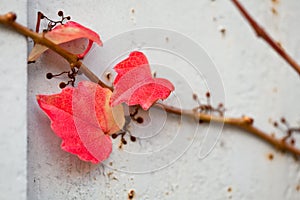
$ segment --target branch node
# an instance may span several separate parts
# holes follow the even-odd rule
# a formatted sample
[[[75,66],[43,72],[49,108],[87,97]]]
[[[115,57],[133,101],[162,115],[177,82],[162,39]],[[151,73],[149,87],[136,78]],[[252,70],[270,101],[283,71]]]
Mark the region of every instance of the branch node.
[[[243,118],[244,122],[248,125],[253,125],[254,121],[254,119],[250,117],[246,116],[243,116]]]
[[[12,23],[17,19],[17,15],[15,13],[11,12],[8,13],[4,16],[6,17],[8,22],[11,23]]]

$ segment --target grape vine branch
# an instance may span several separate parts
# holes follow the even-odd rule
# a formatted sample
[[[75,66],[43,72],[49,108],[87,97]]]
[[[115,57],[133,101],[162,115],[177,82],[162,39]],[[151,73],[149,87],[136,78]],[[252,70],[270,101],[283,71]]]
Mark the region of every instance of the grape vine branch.
[[[296,156],[300,156],[300,150],[292,143],[287,142],[285,138],[278,138],[254,126],[254,119],[246,116],[236,118],[219,115],[198,111],[196,109],[190,110],[186,110],[167,105],[160,103],[153,104],[153,106],[164,110],[169,113],[194,118],[200,122],[211,122],[223,123],[230,126],[235,127],[256,136],[277,149],[282,151],[291,153]],[[88,67],[84,65],[76,55],[69,52],[47,39],[43,34],[39,34],[16,22],[16,14],[11,12],[4,15],[0,15],[0,23],[9,27],[27,37],[32,38],[34,42],[46,46],[61,56],[69,62],[71,69],[76,68],[80,70],[87,78],[103,87],[113,90],[113,88],[102,82]],[[262,38],[292,66],[300,76],[300,68],[296,61],[291,58],[281,46],[272,39],[267,32],[262,29],[248,13],[237,0],[232,0],[232,1],[245,17],[256,32],[258,36]],[[286,130],[289,132],[298,132],[299,129],[291,128]]]
[[[280,44],[276,41],[259,25],[250,15],[246,10],[239,2],[238,0],[232,0],[233,3],[245,18],[249,23],[256,33],[258,37],[262,38],[265,41],[285,60],[286,60],[293,69],[300,75],[300,65],[286,52]]]

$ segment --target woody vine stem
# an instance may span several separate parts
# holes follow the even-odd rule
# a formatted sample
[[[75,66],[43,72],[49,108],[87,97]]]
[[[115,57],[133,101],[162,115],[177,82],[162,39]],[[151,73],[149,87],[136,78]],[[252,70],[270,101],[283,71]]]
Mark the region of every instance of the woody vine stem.
[[[294,132],[300,132],[299,128],[293,128],[287,127],[287,132],[288,136],[282,139],[276,138],[270,134],[254,126],[254,121],[252,118],[245,116],[239,118],[225,117],[221,115],[214,115],[213,113],[209,114],[205,112],[201,112],[193,110],[185,110],[159,103],[152,105],[162,109],[169,113],[195,118],[201,122],[214,122],[221,123],[238,128],[258,137],[279,150],[289,152],[296,156],[300,156],[300,149],[296,148],[293,142],[287,142],[286,139]],[[34,42],[45,46],[57,53],[69,62],[71,69],[77,68],[90,80],[97,83],[101,86],[112,90],[114,89],[104,83],[80,61],[77,55],[71,53],[62,48],[46,38],[41,34],[32,31],[16,22],[16,14],[12,13],[8,13],[4,15],[0,15],[0,23],[12,28],[14,30],[27,37],[32,38]],[[286,52],[276,41],[269,36],[248,13],[239,2],[238,0],[231,0],[234,4],[247,20],[256,32],[258,36],[265,40],[282,58],[286,60],[295,71],[300,75],[300,66]],[[285,118],[280,121],[285,125]],[[274,126],[278,126],[278,123],[274,123]]]

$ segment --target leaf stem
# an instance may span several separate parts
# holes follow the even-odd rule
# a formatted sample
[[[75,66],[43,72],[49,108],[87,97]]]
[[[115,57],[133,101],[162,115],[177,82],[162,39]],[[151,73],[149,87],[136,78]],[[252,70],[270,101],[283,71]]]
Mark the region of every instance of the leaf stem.
[[[159,103],[153,104],[153,106],[166,110],[166,112],[170,113],[194,118],[198,120],[202,120],[204,122],[212,122],[223,123],[241,129],[258,137],[274,147],[280,150],[289,152],[295,155],[300,156],[300,150],[294,146],[288,143],[281,139],[276,138],[265,132],[253,126],[253,119],[245,116],[240,118],[234,118],[211,115],[191,110],[185,110],[170,106]],[[76,67],[80,69],[86,76],[90,80],[97,83],[103,87],[110,88],[108,89],[113,90],[113,88],[108,86],[104,83],[87,67],[83,63],[79,61],[76,55],[69,52],[63,49],[59,46],[49,40],[42,35],[34,32],[23,26],[15,22],[17,16],[13,13],[9,13],[5,15],[0,15],[0,23],[6,25],[10,27],[14,30],[25,36],[32,38],[35,42],[48,47],[60,55],[67,60],[70,64],[71,68]],[[238,1],[233,0],[234,3]]]

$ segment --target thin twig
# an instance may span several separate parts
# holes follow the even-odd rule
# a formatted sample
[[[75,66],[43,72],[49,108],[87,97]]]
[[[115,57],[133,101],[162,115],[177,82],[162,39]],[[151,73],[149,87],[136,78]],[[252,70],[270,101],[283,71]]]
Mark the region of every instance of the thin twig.
[[[184,110],[180,109],[170,106],[159,103],[155,103],[155,107],[159,107],[165,110],[166,110],[166,112],[184,116],[193,117],[204,122],[212,122],[223,123],[246,131],[251,134],[256,136],[268,143],[277,149],[282,151],[286,151],[292,153],[292,154],[300,156],[300,149],[296,148],[295,146],[288,143],[280,139],[278,139],[267,133],[261,130],[253,125],[254,122],[252,118],[245,116],[244,116],[240,118],[234,118],[218,116],[211,115],[203,113],[195,113],[191,110]]]
[[[254,30],[256,32],[257,36],[261,38],[267,42],[286,62],[288,62],[291,67],[300,75],[300,65],[284,50],[282,46],[271,37],[251,16],[248,12],[241,4],[238,0],[232,0],[233,3],[246,19]]]
[[[289,152],[295,155],[300,156],[300,150],[294,146],[274,137],[263,131],[253,126],[253,119],[249,117],[233,118],[211,115],[191,110],[185,110],[170,106],[158,103],[157,102],[154,106],[165,110],[169,113],[191,117],[200,120],[204,122],[213,122],[222,123],[239,128],[248,132],[258,137],[271,145],[277,149]],[[63,49],[49,40],[39,34],[31,31],[27,28],[15,22],[16,15],[12,13],[9,13],[5,15],[0,15],[0,23],[4,24],[12,28],[16,31],[25,36],[32,38],[35,42],[46,46],[54,51],[66,59],[70,63],[71,67],[76,67],[80,69],[90,80],[99,84],[102,86],[113,90],[112,88],[108,86],[104,83],[91,71],[82,63],[78,60],[76,55],[69,52]]]
[[[98,84],[102,87],[104,87],[110,89],[112,92],[113,88],[107,85],[98,78],[91,70],[82,63],[81,64],[81,65],[79,69],[87,78],[93,82],[97,83]]]

